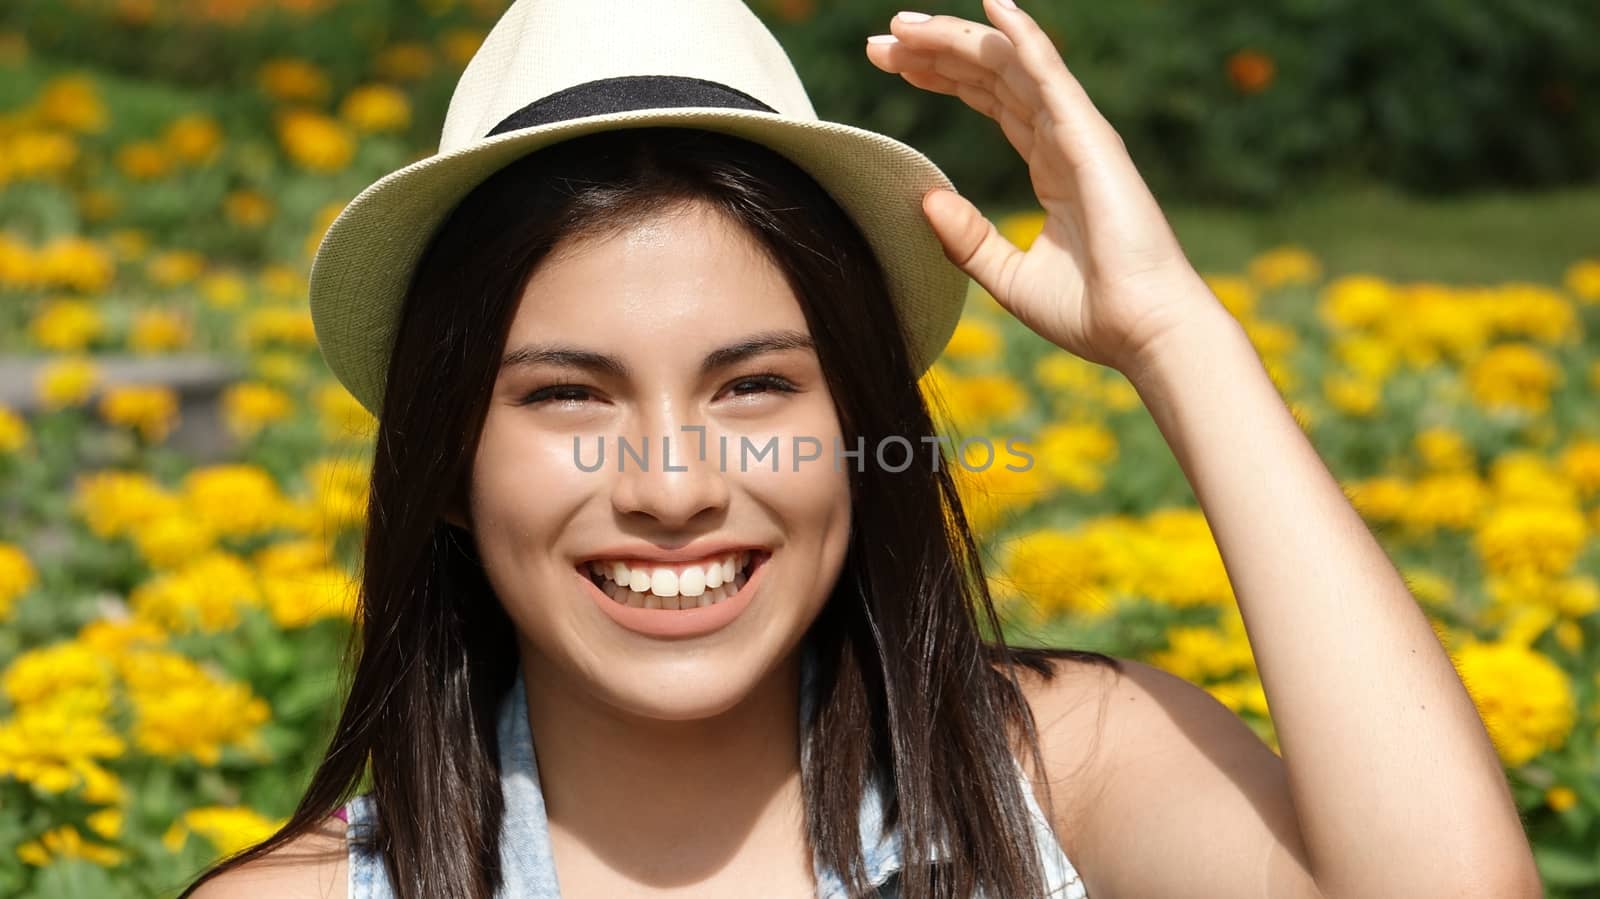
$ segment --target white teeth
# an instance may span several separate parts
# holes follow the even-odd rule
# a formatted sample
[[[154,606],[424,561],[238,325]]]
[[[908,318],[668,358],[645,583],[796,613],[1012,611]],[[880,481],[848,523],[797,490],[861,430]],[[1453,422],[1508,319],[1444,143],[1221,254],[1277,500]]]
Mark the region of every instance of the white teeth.
[[[676,597],[678,593],[678,577],[676,572],[665,568],[657,568],[652,573],[650,579],[650,586],[651,592],[658,596],[665,597]]]
[[[604,560],[592,562],[585,567],[598,581],[614,582],[629,590],[665,597],[669,596],[698,597],[706,590],[730,584],[750,563],[755,553],[747,550],[731,553],[704,565],[673,566],[641,564],[636,568],[621,560]]]
[[[628,585],[624,586],[603,575],[609,572],[609,567],[602,566],[595,573],[600,576],[598,586],[612,601],[635,608],[678,610],[705,607],[716,604],[738,593],[748,579],[742,570],[736,568],[733,577],[715,586],[697,585],[694,581],[701,575],[697,569],[688,569],[678,578],[677,589],[664,594],[656,591],[657,579],[654,575],[646,577],[643,569],[630,571]],[[705,580],[719,579],[725,572],[726,566],[722,564],[708,566],[704,573]],[[670,578],[677,575],[670,570],[656,569],[654,574],[664,574]],[[633,585],[641,581],[645,589],[636,589]]]
[[[690,568],[685,570],[679,578],[677,586],[678,592],[681,596],[693,598],[701,596],[705,592],[706,586],[707,573],[699,568]]]

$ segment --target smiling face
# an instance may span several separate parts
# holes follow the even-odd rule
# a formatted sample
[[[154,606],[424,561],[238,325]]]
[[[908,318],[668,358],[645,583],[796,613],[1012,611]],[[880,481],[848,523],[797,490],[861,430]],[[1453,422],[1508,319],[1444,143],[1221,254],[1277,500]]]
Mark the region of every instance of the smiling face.
[[[850,530],[849,470],[832,462],[839,423],[798,299],[751,235],[707,206],[694,205],[656,216],[617,235],[564,244],[538,267],[518,303],[475,458],[464,525],[471,531],[490,582],[519,631],[529,683],[581,694],[629,714],[684,721],[715,715],[737,704],[798,642],[826,601],[844,562]],[[759,565],[747,587],[740,571],[733,597],[695,583],[710,568],[690,563],[724,558],[743,547]],[[645,588],[631,596],[608,581],[597,586],[590,563],[605,558],[603,569]],[[742,437],[758,450],[776,436],[779,461],[740,454]],[[688,605],[673,590],[702,591],[689,611],[644,606]],[[795,438],[815,460],[794,462]],[[619,440],[649,465],[628,454],[619,470]],[[663,463],[662,437],[670,437],[669,467]]]

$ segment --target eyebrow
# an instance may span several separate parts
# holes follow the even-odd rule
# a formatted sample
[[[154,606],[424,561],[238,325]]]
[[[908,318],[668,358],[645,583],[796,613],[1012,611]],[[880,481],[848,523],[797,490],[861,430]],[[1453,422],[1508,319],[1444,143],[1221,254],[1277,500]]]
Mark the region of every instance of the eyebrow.
[[[631,371],[625,362],[615,356],[569,345],[529,343],[504,354],[501,369],[548,365],[570,367],[625,380],[631,377]],[[812,338],[803,332],[791,330],[778,330],[757,333],[739,341],[714,349],[701,362],[700,375],[706,375],[749,358],[768,353],[792,350],[816,351]]]

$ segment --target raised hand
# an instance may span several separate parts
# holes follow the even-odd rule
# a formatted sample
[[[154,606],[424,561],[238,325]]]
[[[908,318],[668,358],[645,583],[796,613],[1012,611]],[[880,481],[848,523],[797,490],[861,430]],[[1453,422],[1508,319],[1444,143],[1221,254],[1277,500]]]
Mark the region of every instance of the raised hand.
[[[1007,139],[1028,164],[1032,184],[1047,218],[1042,231],[1026,253],[1010,242],[966,198],[949,191],[931,191],[924,199],[923,208],[948,257],[1029,328],[1056,345],[1086,359],[1122,370],[1136,363],[1161,336],[1222,308],[1185,256],[1173,232],[1115,130],[1098,111],[1035,19],[1001,0],[983,0],[994,27],[943,14],[912,22],[903,14],[891,20],[891,33],[867,39],[869,61],[918,87],[956,97],[998,122]]]

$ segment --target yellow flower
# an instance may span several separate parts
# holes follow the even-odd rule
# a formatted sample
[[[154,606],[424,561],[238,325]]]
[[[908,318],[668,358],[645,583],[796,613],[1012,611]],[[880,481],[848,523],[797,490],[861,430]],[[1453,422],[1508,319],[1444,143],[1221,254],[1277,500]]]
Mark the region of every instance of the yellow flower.
[[[106,471],[80,477],[76,483],[73,507],[97,537],[107,539],[128,535],[143,523],[178,511],[180,502],[145,473]]]
[[[36,100],[37,112],[44,123],[81,133],[94,133],[104,130],[108,120],[107,112],[93,80],[84,74],[56,77],[47,83]]]
[[[1336,279],[1324,287],[1318,309],[1319,314],[1330,326],[1356,329],[1370,327],[1380,322],[1384,317],[1393,313],[1396,303],[1395,291],[1390,283],[1374,276],[1364,275],[1348,275]]]
[[[86,824],[105,840],[115,840],[121,835],[124,822],[124,814],[122,810],[117,808],[103,808],[86,816]]]
[[[118,169],[129,178],[139,181],[147,181],[161,178],[168,174],[174,163],[166,147],[154,141],[140,140],[124,145],[117,151],[115,159]]]
[[[258,85],[267,95],[281,102],[295,102],[318,103],[325,99],[330,90],[328,78],[320,69],[305,60],[287,58],[269,61],[258,69]]]
[[[920,383],[937,422],[944,427],[955,431],[962,437],[977,436],[972,433],[986,423],[1009,420],[1022,412],[1029,402],[1024,389],[1015,379],[1003,374],[959,375],[937,361],[924,375]]]
[[[1584,498],[1591,498],[1600,494],[1600,441],[1587,439],[1578,439],[1571,442],[1560,455],[1559,463],[1562,471]],[[0,440],[1,448],[4,440]]]
[[[1491,512],[1476,533],[1476,548],[1487,571],[1496,574],[1536,573],[1551,576],[1568,573],[1577,558],[1587,537],[1585,520],[1580,510],[1574,507],[1546,504],[1521,503],[1500,505]]]
[[[1258,304],[1258,292],[1256,286],[1243,276],[1220,274],[1209,274],[1202,277],[1208,286],[1223,306],[1235,317],[1242,320],[1247,319],[1254,314]]]
[[[1255,665],[1248,641],[1243,633],[1226,633],[1219,628],[1200,626],[1177,626],[1167,630],[1167,649],[1151,654],[1150,662],[1160,668],[1197,684],[1203,684],[1210,680],[1228,678],[1241,673],[1254,673]]]
[[[1046,529],[1031,532],[1005,542],[1001,549],[1000,569],[1005,580],[1044,614],[1057,614],[1068,611],[1093,616],[1102,615],[1110,611],[1109,601],[1096,582],[1097,566],[1091,555],[1095,547],[1072,534],[1060,530]]]
[[[77,161],[80,154],[78,144],[71,135],[47,130],[28,130],[17,134],[10,139],[3,158],[10,172],[0,171],[0,175],[15,180],[57,181],[62,179]]]
[[[247,439],[256,435],[266,425],[286,419],[293,411],[293,403],[288,394],[277,388],[261,383],[246,382],[234,385],[226,389],[222,398],[224,418],[230,431],[240,438]]]
[[[100,399],[99,410],[101,416],[109,423],[136,429],[146,442],[157,443],[163,441],[180,419],[177,393],[169,387],[157,385],[124,385],[109,387]]]
[[[1367,380],[1380,383],[1389,377],[1399,363],[1399,355],[1396,347],[1384,339],[1358,334],[1347,334],[1336,338],[1332,347],[1334,355],[1344,366],[1357,375]]]
[[[340,116],[359,132],[366,133],[400,131],[409,126],[411,119],[411,105],[404,93],[388,85],[374,84],[356,88],[346,96],[340,107]]]
[[[1245,711],[1249,711],[1262,716],[1269,715],[1269,710],[1263,686],[1258,677],[1249,677],[1229,682],[1205,685],[1204,689],[1222,704],[1237,714]]]
[[[219,465],[193,470],[183,480],[184,502],[197,517],[223,536],[248,536],[266,532],[278,526],[284,500],[276,484],[264,469],[248,465]]]
[[[88,302],[75,299],[58,299],[43,304],[29,323],[30,337],[39,347],[60,352],[81,352],[104,333],[104,322],[98,310]]]
[[[206,261],[204,257],[195,251],[177,250],[160,254],[151,259],[147,265],[147,276],[159,286],[170,287],[191,283],[201,276],[205,269]]]
[[[1466,530],[1472,528],[1479,520],[1489,501],[1490,491],[1473,471],[1460,472],[1436,472],[1423,477],[1413,484],[1410,493],[1410,502],[1399,510],[1399,518],[1418,534],[1428,534],[1439,528]]]
[[[297,309],[269,307],[253,311],[243,320],[239,329],[239,340],[248,350],[257,351],[269,346],[310,349],[316,346],[316,335],[314,325],[307,309]]]
[[[111,254],[103,247],[80,237],[67,237],[53,240],[43,248],[37,261],[38,270],[44,284],[69,288],[83,294],[95,294],[106,291],[115,275],[115,265]]]
[[[1039,433],[1036,460],[1052,483],[1083,493],[1097,493],[1104,485],[1106,466],[1115,460],[1118,448],[1115,435],[1098,422],[1068,424],[1058,423],[1047,426]]]
[[[230,192],[224,199],[224,213],[231,223],[246,228],[256,228],[266,224],[272,218],[274,206],[270,198],[257,190],[241,189]]]
[[[253,694],[247,685],[216,676],[182,655],[158,650],[132,652],[119,664],[136,717],[132,733],[136,745],[145,752],[164,757],[191,757],[205,766],[219,763],[223,749],[232,746],[255,750],[261,749],[258,728],[272,717],[268,705]]]
[[[1366,417],[1372,415],[1380,405],[1382,397],[1382,384],[1365,377],[1344,373],[1332,373],[1323,378],[1324,397],[1337,410],[1351,416]]]
[[[1459,675],[1472,698],[1504,764],[1516,768],[1545,751],[1563,746],[1576,718],[1576,703],[1568,676],[1546,656],[1530,648],[1514,643],[1488,643],[1470,642],[1451,654]]]
[[[12,660],[0,677],[0,688],[16,708],[58,707],[71,710],[75,714],[98,714],[110,708],[115,674],[109,667],[106,659],[89,646],[75,641],[65,641],[25,651]]]
[[[977,533],[989,533],[1004,522],[1010,513],[1030,506],[1048,497],[1051,489],[1036,458],[1032,465],[1003,452],[1003,448],[998,447],[996,464],[968,471],[953,460],[951,471],[964,512],[972,529]]]
[[[1496,498],[1500,501],[1510,503],[1539,503],[1569,506],[1576,506],[1580,498],[1577,489],[1550,460],[1531,450],[1513,450],[1501,453],[1490,465],[1490,478]]]
[[[213,551],[170,571],[165,572],[135,588],[129,596],[129,604],[137,617],[173,633],[214,633],[238,626],[241,609],[259,604],[263,598],[253,570],[239,558],[225,552]]]
[[[12,410],[0,404],[0,454],[13,454],[18,452],[29,444],[31,437],[26,421]]]
[[[1269,290],[1284,286],[1314,283],[1321,275],[1321,264],[1313,254],[1303,248],[1295,246],[1282,246],[1267,251],[1255,257],[1248,265],[1249,276],[1264,288]]]
[[[118,659],[135,649],[159,647],[166,641],[166,633],[153,624],[130,617],[113,618],[101,617],[88,622],[79,632],[76,643],[92,650],[101,658],[109,661]]]
[[[192,330],[188,317],[178,310],[171,309],[149,308],[136,312],[129,330],[128,342],[130,349],[139,354],[155,354],[183,348],[191,340]]]
[[[1548,411],[1552,389],[1561,383],[1562,375],[1559,366],[1538,350],[1525,344],[1505,344],[1493,348],[1468,368],[1466,377],[1473,401],[1484,409],[1509,409],[1540,413]]]
[[[204,164],[215,158],[222,144],[223,136],[220,126],[211,117],[201,114],[188,114],[178,118],[169,124],[164,136],[166,146],[171,153],[183,162],[191,164]]]
[[[248,283],[235,273],[223,272],[207,276],[202,281],[200,287],[202,295],[209,306],[216,309],[234,309],[243,304],[249,293]]]
[[[1429,469],[1442,472],[1459,472],[1475,468],[1476,462],[1474,451],[1458,431],[1442,426],[1433,426],[1420,431],[1414,436],[1413,443],[1415,450]]]
[[[320,618],[329,617],[348,619],[355,614],[358,584],[338,568],[325,567],[317,570],[262,576],[262,593],[273,621],[281,629],[291,629],[305,627]]]
[[[1578,261],[1568,268],[1564,280],[1566,289],[1586,304],[1600,303],[1600,259],[1587,259]]]
[[[1384,476],[1344,485],[1343,490],[1355,509],[1369,522],[1378,523],[1398,520],[1412,498],[1410,485],[1402,479],[1391,476]]]
[[[98,369],[85,358],[65,358],[50,363],[42,368],[37,378],[36,387],[40,402],[47,409],[56,410],[85,404],[92,395],[99,381]]]
[[[277,122],[277,133],[281,145],[291,161],[308,170],[315,172],[335,172],[343,169],[353,157],[356,149],[356,141],[352,134],[337,120],[319,113],[306,110],[290,110],[279,115]]]
[[[0,621],[10,618],[14,608],[15,601],[34,587],[38,582],[37,572],[28,558],[19,547],[8,543],[0,542]]]
[[[83,859],[105,867],[119,866],[125,859],[125,854],[120,849],[86,841],[73,825],[64,824],[47,831],[38,838],[19,845],[16,850],[19,859],[32,866],[43,867],[50,865],[54,859]]]
[[[943,353],[946,357],[965,361],[992,362],[998,359],[1005,343],[998,328],[992,324],[969,316],[961,319]]]
[[[216,540],[216,534],[201,521],[190,515],[184,513],[161,516],[135,529],[132,536],[136,547],[146,562],[156,569],[169,569],[180,565],[214,549]]]
[[[267,385],[278,387],[298,385],[311,376],[311,367],[303,354],[287,351],[269,351],[255,355],[251,361],[251,376]]]
[[[220,855],[227,856],[260,842],[274,834],[287,821],[273,821],[249,808],[239,807],[207,806],[186,811],[163,836],[163,843],[173,852],[180,850],[189,832],[196,832],[209,841]]]
[[[1484,292],[1482,303],[1487,310],[1486,315],[1498,334],[1533,339],[1549,345],[1576,340],[1581,334],[1577,312],[1572,303],[1557,290],[1540,284],[1512,282]]]
[[[1548,789],[1544,796],[1546,804],[1553,810],[1559,813],[1567,811],[1578,804],[1578,796],[1570,787],[1558,785]]]

